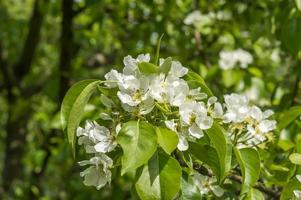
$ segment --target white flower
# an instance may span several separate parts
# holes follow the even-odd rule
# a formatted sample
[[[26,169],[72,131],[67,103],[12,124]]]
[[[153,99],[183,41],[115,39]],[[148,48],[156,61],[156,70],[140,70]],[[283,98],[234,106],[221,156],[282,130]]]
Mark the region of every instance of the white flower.
[[[276,129],[276,121],[274,120],[264,120],[260,122],[258,126],[260,131],[260,132],[265,133],[269,132],[275,129]]]
[[[253,58],[251,54],[250,53],[246,51],[241,49],[236,49],[238,50],[230,51],[221,51],[219,54],[219,67],[224,70],[232,69],[233,68],[237,65],[238,65],[242,68],[247,68],[249,64],[250,64],[253,62]]]
[[[184,20],[184,24],[189,25],[193,25],[199,27],[200,27],[211,24],[213,20],[215,17],[215,13],[202,14],[199,10],[196,10],[188,14]]]
[[[225,105],[227,110],[225,114],[224,115],[224,122],[227,123],[231,122],[238,123],[244,121],[247,116],[248,116],[249,112],[249,105],[248,107],[249,100],[244,96],[237,94],[233,93],[229,95],[224,95]]]
[[[159,76],[155,76],[152,80],[150,86],[150,95],[156,100],[160,103],[170,103],[175,106],[177,105],[185,99],[189,91],[189,88],[187,82],[175,76],[179,76],[184,73],[178,73],[177,75],[175,71],[174,74],[170,72],[169,76],[165,76],[162,72]]]
[[[129,55],[125,57],[124,58],[123,62],[125,67],[124,66],[123,73],[125,75],[133,75],[137,76],[140,73],[138,69],[138,63],[143,62],[149,62],[150,60],[150,55],[148,54],[141,54],[135,59],[133,58]]]
[[[191,25],[198,22],[202,20],[202,15],[200,11],[196,10],[197,11],[194,11],[188,14],[184,20],[184,24],[189,25]]]
[[[117,95],[122,103],[132,107],[136,107],[140,104],[142,104],[140,107],[141,113],[147,113],[151,111],[154,105],[153,99],[152,98],[149,93],[149,77],[141,76],[139,79],[131,75],[129,76],[123,76],[125,77],[123,82],[122,83],[121,82],[119,87],[120,91],[117,92]],[[125,110],[129,110],[130,109],[125,109]]]
[[[212,118],[207,115],[207,109],[204,104],[205,103],[201,102],[191,101],[192,102],[187,102],[183,104],[179,107],[179,111],[181,118],[182,121],[188,125],[192,125],[195,123],[200,129],[205,130],[211,128],[213,122]]]
[[[209,98],[207,102],[207,106],[208,108],[211,112],[211,116],[214,118],[223,118],[223,109],[221,103],[217,102],[217,97],[213,96]],[[212,110],[211,108],[212,105]]]
[[[219,67],[224,70],[226,70],[234,68],[236,64],[236,60],[233,59],[233,53],[231,52],[221,51],[219,54]]]
[[[112,159],[104,154],[98,154],[100,155],[94,157],[89,160],[86,160],[79,162],[79,166],[92,165],[79,174],[81,175],[80,176],[84,177],[84,181],[83,183],[87,186],[94,186],[98,189],[99,189],[106,185],[106,184],[111,182],[111,171],[108,169],[112,167],[113,163]]]
[[[189,146],[188,142],[184,133],[178,130],[179,124],[177,123],[173,120],[168,120],[164,122],[166,123],[165,124],[167,128],[175,132],[176,133],[177,133],[179,140],[177,147],[180,151],[185,151],[187,150]]]
[[[171,67],[169,73],[170,76],[179,78],[182,77],[188,73],[188,69],[184,67],[183,66],[180,62],[176,61],[172,61]]]
[[[256,106],[252,106],[250,109],[250,116],[258,123],[257,128],[258,129],[260,133],[266,133],[271,131],[275,129],[276,129],[276,121],[274,120],[267,120],[267,118],[271,116],[273,113],[273,111],[269,110],[262,112],[260,108]]]
[[[84,128],[78,127],[77,132],[77,136],[79,137],[78,141],[79,145],[84,145],[85,149],[87,153],[94,153],[99,152],[103,153],[112,151],[116,146],[117,144],[113,136],[107,128],[103,126],[98,125],[96,122],[93,122],[87,121]]]
[[[193,181],[196,186],[197,186],[200,191],[201,194],[204,195],[205,195],[211,192],[212,191],[217,197],[221,197],[223,195],[224,191],[217,183],[217,181],[215,177],[211,177],[202,175],[198,173],[195,173],[193,176]]]
[[[105,74],[105,79],[109,82],[105,82],[105,85],[110,88],[113,88],[118,86],[117,84],[121,79],[122,75],[118,72],[116,70],[112,69],[111,71]]]

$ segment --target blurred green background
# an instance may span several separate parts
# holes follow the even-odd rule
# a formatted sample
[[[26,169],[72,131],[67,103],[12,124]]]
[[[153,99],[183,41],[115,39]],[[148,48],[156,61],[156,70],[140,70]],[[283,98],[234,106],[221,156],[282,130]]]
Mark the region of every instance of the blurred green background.
[[[89,78],[102,79],[105,72],[114,67],[121,70],[123,57],[130,55],[134,57],[141,53],[150,53],[154,56],[158,38],[164,33],[160,53],[161,57],[172,57],[180,61],[185,66],[202,75],[208,84],[220,99],[224,93],[238,92],[246,94],[251,100],[264,107],[270,107],[276,111],[284,111],[291,106],[300,104],[301,48],[301,0],[253,0],[237,1],[215,0],[211,1],[199,0],[147,0],[143,1],[121,0],[0,0],[0,173],[0,199],[131,199],[131,182],[125,178],[114,179],[111,185],[98,191],[94,188],[85,187],[79,174],[81,170],[73,159],[64,134],[60,128],[59,108],[63,97],[69,87],[77,81]],[[246,68],[236,66],[225,71],[219,66],[220,51],[231,51],[242,49],[252,54],[253,62]],[[298,131],[287,131],[283,137],[293,140]],[[290,130],[296,130],[295,126]]]

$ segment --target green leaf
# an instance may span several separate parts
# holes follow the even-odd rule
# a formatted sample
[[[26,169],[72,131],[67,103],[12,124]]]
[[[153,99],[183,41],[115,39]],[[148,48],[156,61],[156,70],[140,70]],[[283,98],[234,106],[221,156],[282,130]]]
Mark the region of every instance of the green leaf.
[[[165,74],[168,74],[170,70],[172,63],[172,59],[173,58],[169,57],[165,59],[163,64],[159,67],[159,71]]]
[[[187,83],[193,88],[200,87],[204,93],[206,93],[209,97],[212,96],[213,96],[213,94],[209,88],[206,84],[204,80],[201,76],[196,73],[192,71],[189,71],[188,74],[185,75],[185,80],[189,82]]]
[[[220,182],[221,182],[228,172],[229,165],[231,161],[229,153],[231,153],[231,151],[229,149],[231,146],[228,145],[226,139],[223,129],[216,123],[214,123],[212,127],[209,129],[205,131],[205,133],[209,138],[211,142],[211,146],[214,147],[217,153],[219,164],[219,169],[220,173],[218,174],[221,175],[217,177]]]
[[[142,200],[170,200],[175,198],[180,189],[181,177],[182,171],[181,173],[181,168],[177,161],[172,157],[168,155],[164,152],[159,150],[154,155],[149,161],[147,165],[146,165],[137,172],[137,180],[135,184],[136,189],[139,196]]]
[[[298,10],[301,11],[301,0],[295,0],[295,3]]]
[[[254,186],[259,178],[260,170],[260,158],[258,153],[255,149],[251,148],[246,148],[240,149],[234,148],[234,152],[242,172],[243,179],[243,183],[241,191],[241,194],[248,193],[250,189]]]
[[[160,37],[158,41],[156,51],[155,64],[158,65],[160,51],[161,43],[162,39],[164,35],[164,32]]]
[[[221,175],[220,167],[220,163],[218,159],[217,160],[218,156],[217,151],[212,147],[208,145],[202,145],[194,142],[190,142],[189,145],[189,152],[197,159],[203,162],[209,166],[217,177],[220,177]]]
[[[61,107],[61,118],[62,128],[67,131],[68,140],[72,147],[73,153],[74,155],[75,153],[75,143],[76,139],[75,134],[77,128],[81,120],[81,118],[84,112],[84,108],[90,98],[90,97],[96,89],[98,84],[102,83],[101,82],[100,80],[96,80],[92,79],[94,80],[84,80],[79,82],[75,84],[69,89],[64,98]]]
[[[292,153],[289,157],[289,158],[292,163],[297,165],[301,165],[301,154],[297,153]]]
[[[280,139],[278,142],[278,146],[285,151],[287,151],[293,148],[295,145],[292,141],[285,139]]]
[[[285,49],[294,54],[297,54],[301,49],[301,36],[300,38],[301,32],[301,17],[299,16],[293,16],[286,20],[285,20],[281,27],[280,39],[284,45]]]
[[[293,107],[292,107],[288,110],[281,114],[281,115],[278,121],[279,121],[277,128],[280,130],[286,127],[294,120],[301,115],[301,106],[295,106]]]
[[[151,63],[147,62],[140,62],[138,65],[139,70],[143,73],[145,74],[149,74],[158,73],[159,70],[157,66]]]
[[[246,197],[246,198],[243,199],[246,200],[265,200],[264,196],[263,195],[259,190],[252,188],[251,188]]]
[[[178,137],[176,133],[175,132],[163,127],[157,127],[156,130],[157,135],[159,144],[167,154],[171,154],[176,148],[178,143]]]
[[[294,177],[294,178],[289,181],[283,189],[281,193],[281,195],[280,200],[287,200],[292,199],[293,195],[294,195],[293,192],[295,190],[301,190],[301,184],[298,180],[298,179]]]
[[[122,175],[127,172],[131,170],[135,169],[141,166],[146,163],[152,156],[156,150],[157,146],[157,139],[156,134],[154,128],[150,124],[146,122],[136,121],[131,121],[124,124],[117,137],[117,141],[121,146],[123,150],[122,163],[122,168],[121,173]]]

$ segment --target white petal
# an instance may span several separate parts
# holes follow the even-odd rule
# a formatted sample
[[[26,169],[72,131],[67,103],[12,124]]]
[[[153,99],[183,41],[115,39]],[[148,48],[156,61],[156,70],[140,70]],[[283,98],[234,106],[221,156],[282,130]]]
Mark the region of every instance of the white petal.
[[[219,103],[215,103],[214,105],[213,114],[215,118],[222,118],[223,116],[223,109],[221,104]]]
[[[267,110],[263,112],[263,119],[269,118],[270,116],[274,114],[275,113],[271,110]]]
[[[141,102],[133,100],[132,96],[129,95],[129,94],[118,91],[117,94],[117,95],[122,103],[127,104],[130,106],[136,106]]]
[[[120,81],[121,76],[116,70],[112,70],[106,74],[105,75],[105,79],[108,81],[113,81],[111,82],[106,82],[105,85],[110,88],[118,87],[117,86],[117,82]]]
[[[265,133],[273,130],[276,129],[276,121],[274,120],[264,120],[260,122],[258,126],[260,131],[263,133]]]
[[[109,148],[110,150],[110,145],[112,145],[108,142],[100,142],[98,143],[94,146],[94,147],[97,152],[104,153],[108,152]]]
[[[181,151],[186,151],[187,150],[189,146],[187,141],[185,137],[181,136],[179,136],[179,142],[177,146],[177,148]]]
[[[189,134],[198,139],[204,136],[203,131],[194,123],[193,125],[189,127],[188,132],[189,130]]]
[[[138,56],[136,60],[139,62],[149,62],[150,60],[150,54],[148,53],[146,54],[142,54],[138,55]]]
[[[197,117],[196,122],[200,129],[205,130],[211,128],[213,123],[213,119],[211,117],[207,116],[199,116],[201,117]]]
[[[217,98],[218,97],[213,96],[209,98],[207,104],[209,106],[213,105],[215,102],[216,104]]]
[[[176,77],[181,77],[187,74],[188,73],[188,69],[184,67],[183,67],[181,63],[177,61],[172,61],[171,69],[170,70],[169,74]]]
[[[297,180],[301,183],[301,175],[296,175]]]
[[[258,121],[261,121],[263,117],[263,114],[259,107],[255,106],[252,106],[250,110],[250,116],[254,119]]]

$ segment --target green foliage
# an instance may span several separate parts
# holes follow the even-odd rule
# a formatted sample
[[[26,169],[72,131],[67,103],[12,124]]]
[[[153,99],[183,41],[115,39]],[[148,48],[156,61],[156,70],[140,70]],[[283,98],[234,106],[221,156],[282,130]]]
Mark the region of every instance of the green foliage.
[[[139,70],[143,73],[148,74],[157,73],[158,71],[158,67],[155,65],[151,63],[146,62],[142,62],[138,64]]]
[[[279,121],[278,128],[280,130],[286,127],[291,123],[298,117],[301,115],[301,106],[296,106],[292,107],[288,110],[282,113]]]
[[[296,179],[298,178],[294,178],[290,180],[289,181],[285,186],[281,194],[280,200],[286,200],[291,199],[294,190],[301,190],[301,184],[299,180]]]
[[[158,140],[158,143],[167,154],[171,154],[176,148],[178,143],[178,137],[175,132],[172,131],[166,128],[162,127],[156,127],[156,132]]]
[[[140,121],[131,121],[124,124],[123,125],[117,138],[117,141],[121,146],[123,150],[122,163],[122,175],[131,170],[134,170],[146,163],[147,163],[157,149],[157,138],[155,130],[152,126],[146,122]]]
[[[61,109],[61,115],[62,125],[63,129],[66,129],[67,134],[69,143],[70,143],[73,151],[73,155],[75,153],[76,133],[75,133],[78,126],[79,125],[84,112],[84,109],[88,101],[93,93],[101,82],[102,81],[96,80],[86,80],[79,82],[69,89],[63,101]]]
[[[234,148],[234,150],[237,160],[242,171],[243,181],[243,185],[241,190],[241,194],[247,193],[251,193],[247,195],[252,195],[252,193],[257,196],[255,191],[249,191],[253,189],[252,188],[256,183],[259,178],[260,172],[260,160],[258,152],[255,149],[251,148],[246,148],[240,149]]]
[[[206,84],[204,80],[201,76],[194,72],[190,71],[186,76],[186,79],[190,85],[190,87],[194,88],[199,87],[203,90],[202,91],[206,93],[209,97],[213,95],[211,91]]]
[[[294,153],[290,155],[289,158],[292,163],[297,165],[301,165],[301,154],[299,153]]]
[[[172,157],[162,151],[158,150],[145,166],[138,170],[137,175],[137,179],[135,185],[135,187],[141,199],[146,200],[166,200],[173,199],[179,191],[180,187],[181,179],[181,168],[177,161]]]
[[[199,87],[209,96],[214,95],[223,100],[223,95],[234,92],[246,94],[254,104],[271,108],[276,112],[277,132],[271,138],[272,142],[258,150],[261,160],[261,172],[259,177],[266,187],[283,188],[281,199],[293,199],[293,191],[301,189],[295,176],[301,173],[299,158],[301,144],[300,73],[300,16],[301,0],[257,1],[184,1],[150,1],[136,2],[127,0],[121,1],[70,0],[74,12],[72,23],[62,23],[64,17],[72,18],[70,12],[64,13],[62,3],[67,1],[56,1],[38,0],[41,4],[40,10],[42,15],[35,18],[43,18],[41,29],[30,31],[32,24],[30,20],[36,0],[25,0],[21,1],[3,0],[0,5],[0,155],[1,186],[12,181],[10,190],[5,190],[0,186],[0,199],[119,199],[126,199],[131,195],[134,181],[130,170],[120,178],[119,168],[126,154],[120,142],[123,156],[119,150],[110,154],[116,164],[111,185],[99,190],[83,186],[82,179],[79,175],[80,169],[69,154],[69,148],[60,126],[60,114],[62,121],[63,129],[67,131],[68,141],[74,148],[76,143],[75,130],[84,118],[94,119],[101,125],[110,124],[110,121],[100,120],[100,112],[113,113],[122,106],[116,103],[112,90],[99,89],[103,96],[91,95],[100,84],[92,81],[103,79],[103,75],[112,68],[121,65],[123,56],[149,52],[154,55],[160,50],[160,57],[166,58],[164,63],[159,67],[157,54],[154,65],[144,64],[140,68],[147,73],[168,73],[173,59],[181,61],[191,72],[185,77],[191,88]],[[182,167],[186,172],[194,164],[204,165],[220,178],[220,186],[227,192],[221,199],[236,199],[241,190],[241,185],[237,183],[230,186],[227,175],[231,173],[233,168],[243,170],[242,164],[232,159],[236,154],[232,155],[232,144],[223,138],[219,127],[205,132],[204,138],[189,143],[189,151],[184,153]],[[178,139],[173,132],[161,129],[162,123],[152,124],[152,130],[145,132],[152,144],[138,171],[144,169],[150,158],[155,156],[160,148],[173,160],[179,152],[175,148]],[[228,70],[222,70],[219,64],[220,52],[224,50],[234,50],[240,48],[246,50],[253,56],[253,62],[246,70],[237,66]],[[177,194],[183,199],[201,199],[200,190],[189,180],[191,173],[181,179],[181,191]],[[194,10],[201,11],[202,17],[200,22],[188,25],[183,21]],[[250,187],[245,199],[263,199],[262,194],[269,198],[264,192]],[[93,79],[75,84],[66,95],[62,104],[62,97],[74,82],[89,78]],[[67,38],[62,37],[62,32],[66,30],[65,24],[72,24]],[[30,66],[23,77],[17,77],[29,60]],[[78,149],[77,160],[87,159],[83,153],[83,149]],[[132,116],[127,115],[115,120],[122,124]],[[32,33],[41,33],[40,37],[29,37]],[[167,118],[172,116],[173,110],[164,114]],[[166,111],[163,104],[155,107]],[[137,155],[130,148],[128,155]],[[161,32],[165,33],[163,40],[159,40]],[[13,151],[9,151],[9,147],[18,147]],[[34,54],[26,56],[33,48]],[[17,167],[13,169],[11,163],[16,163]],[[248,158],[241,156],[241,162]],[[65,49],[70,57],[64,55]],[[66,69],[66,62],[71,64]],[[9,178],[12,174],[16,179]],[[61,48],[67,43],[67,48]]]
[[[228,150],[229,146],[227,144],[224,132],[223,130],[218,124],[214,123],[212,127],[209,129],[205,131],[205,132],[210,139],[210,140],[212,144],[211,145],[215,148],[218,158],[217,156],[219,163],[219,172],[220,172],[218,177],[219,179],[219,181],[222,181],[224,179],[228,172],[227,170],[227,166],[231,163],[231,160],[229,160],[229,155],[228,155],[231,151]]]

